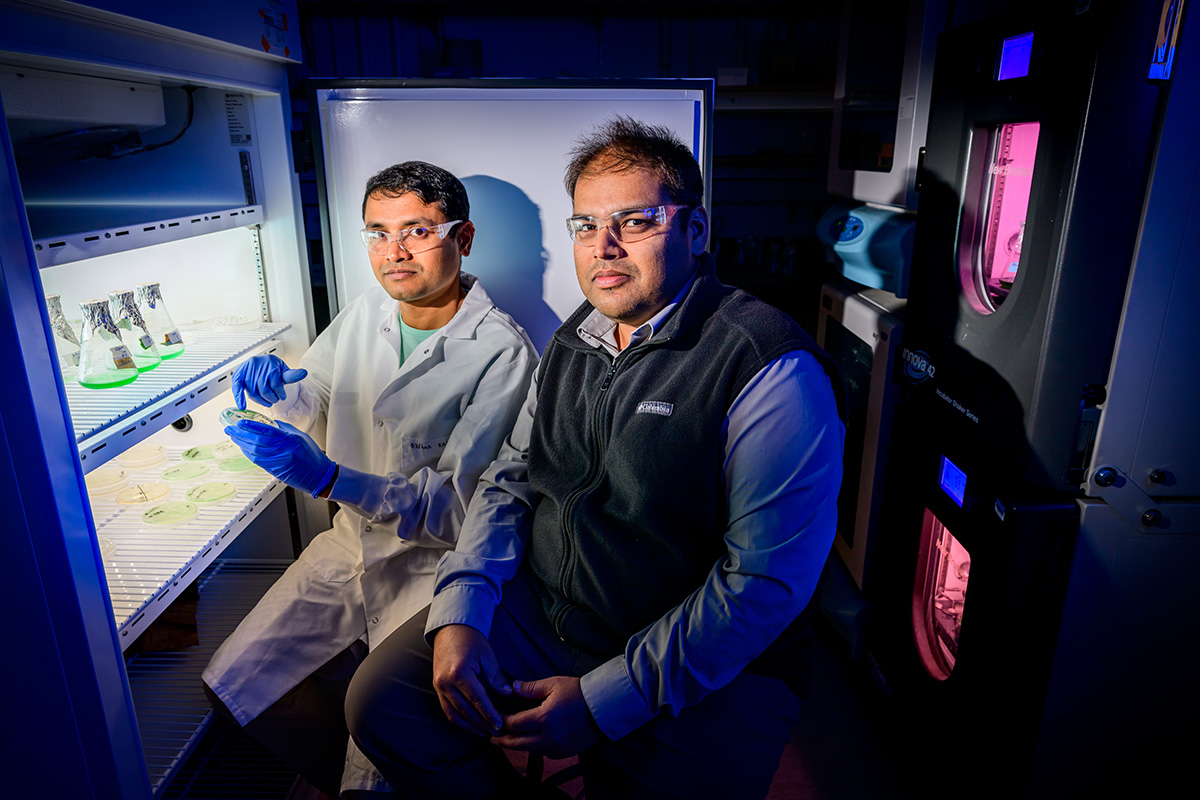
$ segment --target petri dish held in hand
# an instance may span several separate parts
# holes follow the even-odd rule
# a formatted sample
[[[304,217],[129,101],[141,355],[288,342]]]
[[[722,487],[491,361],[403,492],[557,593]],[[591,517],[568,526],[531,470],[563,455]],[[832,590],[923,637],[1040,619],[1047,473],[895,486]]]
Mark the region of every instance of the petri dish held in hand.
[[[274,420],[256,411],[239,409],[235,407],[230,407],[223,410],[220,414],[220,418],[223,425],[228,426],[236,425],[239,420],[250,420],[262,423],[268,425],[277,426]]]

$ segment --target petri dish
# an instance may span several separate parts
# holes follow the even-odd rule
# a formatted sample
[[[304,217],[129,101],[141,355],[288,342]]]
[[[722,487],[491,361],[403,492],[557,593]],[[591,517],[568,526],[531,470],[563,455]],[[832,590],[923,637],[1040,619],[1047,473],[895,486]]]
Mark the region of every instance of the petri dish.
[[[85,482],[89,492],[104,493],[115,491],[127,482],[128,474],[126,470],[118,467],[105,467],[94,470],[85,477]]]
[[[176,319],[176,324],[179,330],[195,330],[202,329],[211,323],[213,319],[209,316],[199,315],[194,315]]]
[[[244,454],[237,444],[230,441],[222,444],[214,445],[212,451],[213,457],[220,460],[237,457]]]
[[[164,480],[174,482],[194,480],[199,478],[208,473],[210,468],[207,464],[192,461],[188,461],[168,467],[162,471],[161,476]]]
[[[214,450],[215,445],[201,445],[188,448],[182,452],[181,457],[184,461],[200,461],[211,460],[215,459]]]
[[[226,316],[220,316],[212,319],[212,325],[215,330],[220,331],[230,331],[256,329],[261,326],[261,318],[249,315],[228,315]]]
[[[115,462],[123,466],[134,468],[149,466],[162,462],[167,458],[167,450],[163,445],[144,442],[130,448],[114,458]]]
[[[168,501],[168,502],[157,505],[145,512],[142,516],[142,521],[148,524],[165,526],[181,524],[195,517],[198,511],[198,507],[195,503],[184,501]]]
[[[150,482],[131,485],[119,491],[116,497],[118,503],[124,505],[136,505],[155,502],[164,498],[170,493],[170,485],[160,482]]]
[[[236,425],[237,422],[244,419],[260,422],[268,425],[275,426],[275,421],[269,417],[258,412],[250,410],[243,410],[235,407],[231,407],[223,410],[220,415],[221,422],[226,426]]]
[[[243,454],[232,458],[222,459],[217,465],[219,469],[225,472],[236,473],[242,473],[259,468]]]
[[[112,556],[117,549],[114,541],[106,537],[98,537],[98,541],[100,552],[102,559],[106,559]]]
[[[226,481],[214,481],[195,486],[188,490],[185,496],[187,500],[196,503],[207,503],[223,501],[235,495],[237,490],[236,484]]]

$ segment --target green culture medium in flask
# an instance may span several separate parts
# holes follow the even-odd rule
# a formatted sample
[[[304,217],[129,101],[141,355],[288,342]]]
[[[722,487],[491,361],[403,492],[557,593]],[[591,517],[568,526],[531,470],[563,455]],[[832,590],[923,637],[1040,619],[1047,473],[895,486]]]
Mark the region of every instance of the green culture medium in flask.
[[[184,342],[163,301],[159,282],[138,284],[136,288],[137,309],[141,314],[162,358],[167,359],[173,358],[183,352],[185,348]]]
[[[133,359],[109,313],[108,300],[94,299],[80,304],[83,315],[83,324],[80,360],[77,373],[79,384],[86,388],[100,389],[125,385],[134,381],[139,374]]]
[[[77,374],[81,353],[81,345],[78,337],[67,321],[63,312],[61,304],[61,298],[59,294],[47,294],[46,299],[48,315],[53,335],[53,339],[64,380],[73,381],[77,379]]]
[[[145,321],[135,303],[132,289],[109,292],[109,305],[110,315],[122,334],[122,338],[131,352],[135,365],[139,372],[145,372],[153,369],[162,363],[162,358],[148,329]]]

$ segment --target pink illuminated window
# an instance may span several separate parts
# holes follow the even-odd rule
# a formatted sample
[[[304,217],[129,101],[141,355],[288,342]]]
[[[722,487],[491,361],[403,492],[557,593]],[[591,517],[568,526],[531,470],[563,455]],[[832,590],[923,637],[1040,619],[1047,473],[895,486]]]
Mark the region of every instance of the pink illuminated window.
[[[969,213],[963,220],[964,230],[960,240],[959,266],[963,290],[975,310],[987,314],[996,311],[1007,298],[1018,275],[1031,193],[1040,126],[1038,122],[1005,123],[977,134],[972,148],[987,148],[984,157],[971,159],[978,173],[970,177],[967,184]]]
[[[925,669],[934,679],[943,680],[949,677],[955,665],[970,568],[969,553],[931,511],[925,509],[913,596],[913,626],[918,653]]]

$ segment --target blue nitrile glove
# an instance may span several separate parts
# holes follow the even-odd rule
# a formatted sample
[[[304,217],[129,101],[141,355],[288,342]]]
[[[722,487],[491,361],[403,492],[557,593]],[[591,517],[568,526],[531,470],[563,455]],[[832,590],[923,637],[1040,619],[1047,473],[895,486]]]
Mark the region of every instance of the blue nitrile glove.
[[[226,427],[225,431],[251,461],[288,485],[304,491],[315,498],[330,484],[337,466],[317,445],[309,435],[285,422],[277,422],[277,427],[250,420],[241,420],[235,425]]]
[[[298,382],[308,375],[305,369],[290,369],[283,360],[272,354],[254,356],[239,365],[233,374],[232,393],[238,409],[246,410],[246,394],[257,403],[268,407],[285,399],[285,384]]]

